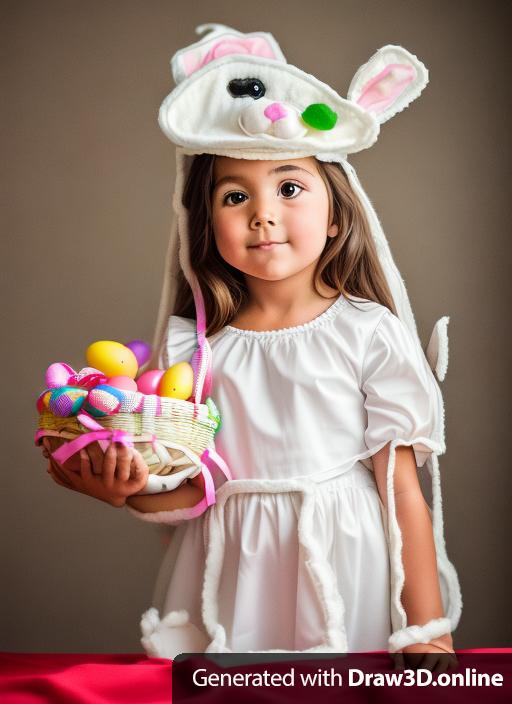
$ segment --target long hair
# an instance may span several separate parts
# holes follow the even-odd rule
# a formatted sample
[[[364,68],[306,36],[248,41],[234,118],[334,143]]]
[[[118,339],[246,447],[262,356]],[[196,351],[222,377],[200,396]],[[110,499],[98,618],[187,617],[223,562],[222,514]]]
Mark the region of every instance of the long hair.
[[[359,297],[380,303],[396,315],[393,299],[380,263],[365,212],[340,164],[316,161],[319,172],[326,185],[329,199],[329,222],[338,225],[338,234],[334,237],[329,237],[315,268],[313,279],[314,288],[322,298],[317,286],[322,282],[340,293]],[[232,321],[240,308],[248,300],[248,292],[243,273],[225,262],[219,254],[215,241],[212,224],[213,170],[215,155],[202,154],[196,156],[192,162],[184,190],[182,201],[189,214],[189,249],[191,266],[196,275],[203,294],[208,325],[206,333],[209,337]],[[191,289],[180,268],[173,314],[195,319],[195,307]]]

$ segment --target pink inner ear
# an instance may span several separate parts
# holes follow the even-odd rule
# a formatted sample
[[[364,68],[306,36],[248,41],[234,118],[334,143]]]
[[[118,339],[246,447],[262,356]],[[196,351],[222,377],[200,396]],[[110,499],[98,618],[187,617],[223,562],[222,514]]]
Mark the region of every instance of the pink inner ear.
[[[203,47],[194,49],[182,55],[183,68],[187,77],[189,76],[213,60],[229,54],[250,54],[263,57],[275,59],[275,54],[271,46],[264,37],[239,37],[235,35],[228,35],[214,43]]]
[[[376,76],[366,83],[363,87],[359,98],[356,103],[367,110],[378,114],[384,111],[393,104],[406,88],[416,77],[416,70],[412,65],[406,64],[391,64],[386,67]]]

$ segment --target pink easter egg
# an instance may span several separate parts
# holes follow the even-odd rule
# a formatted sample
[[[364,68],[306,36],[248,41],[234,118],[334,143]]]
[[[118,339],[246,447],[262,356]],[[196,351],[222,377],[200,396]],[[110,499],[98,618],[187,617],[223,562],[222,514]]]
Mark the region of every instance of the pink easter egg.
[[[159,383],[164,373],[164,370],[156,369],[150,370],[143,373],[136,381],[138,390],[143,393],[149,395],[156,395]]]
[[[140,340],[133,340],[124,345],[127,347],[133,352],[137,360],[139,367],[140,367],[148,361],[151,355],[151,346],[144,341]]]
[[[70,366],[65,363],[57,362],[50,365],[47,369],[45,376],[45,380],[47,388],[56,388],[68,385],[70,376],[75,375],[75,370]]]
[[[78,371],[73,378],[72,383],[83,388],[91,389],[98,385],[107,383],[107,376],[98,370],[92,367],[85,367]]]
[[[88,413],[96,417],[103,417],[109,415],[113,415],[119,412],[121,403],[124,398],[122,391],[109,385],[99,385],[90,391],[84,404],[84,410]]]
[[[138,388],[136,381],[128,376],[118,375],[109,378],[106,383],[112,387],[124,390],[137,392]]]

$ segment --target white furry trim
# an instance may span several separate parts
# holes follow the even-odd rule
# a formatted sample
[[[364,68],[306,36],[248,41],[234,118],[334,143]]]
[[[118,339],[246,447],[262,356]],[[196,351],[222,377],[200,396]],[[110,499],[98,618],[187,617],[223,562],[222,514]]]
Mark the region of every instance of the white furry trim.
[[[402,540],[401,533],[396,516],[394,492],[394,475],[396,448],[401,442],[393,440],[390,445],[387,472],[387,521],[389,542],[390,558],[391,582],[391,621],[395,630],[406,627],[407,622],[407,618],[400,599],[405,577],[402,560]]]
[[[448,330],[449,316],[444,316],[436,322],[426,349],[426,356],[430,366],[434,370],[439,381],[444,381],[448,367],[449,355]]]
[[[176,509],[167,511],[145,512],[141,512],[126,504],[125,505],[126,510],[137,518],[151,523],[155,523],[173,525],[177,525],[186,520],[190,520],[198,517],[193,508]]]
[[[164,618],[160,620],[158,610],[153,607],[143,613],[140,624],[142,635],[141,642],[148,656],[173,659],[181,653],[203,652],[207,642],[207,637],[200,629],[189,621],[189,614],[185,610],[169,612]]]
[[[437,455],[439,451],[439,445],[422,437],[422,443],[430,447],[432,451],[431,457],[426,461],[432,478],[433,512],[433,534],[441,589],[443,597],[443,605],[449,626],[444,632],[453,631],[457,626],[461,611],[462,602],[457,574],[454,567],[447,557],[443,531],[443,525],[440,480]],[[402,537],[396,514],[394,491],[394,474],[396,454],[396,447],[402,445],[409,446],[414,444],[418,440],[406,441],[399,439],[391,441],[387,471],[387,490],[388,506],[387,519],[390,553],[391,579],[391,618],[393,627],[398,633],[407,627],[407,617],[400,598],[405,579],[402,557]],[[443,579],[446,584],[447,593],[443,595]]]
[[[428,644],[432,639],[437,638],[450,632],[450,622],[448,618],[441,618],[433,619],[422,626],[414,625],[405,628],[395,632],[391,635],[388,641],[390,653],[395,653],[410,645],[417,644]]]
[[[438,569],[441,579],[445,582],[447,590],[445,597],[445,613],[450,622],[452,632],[458,626],[462,609],[462,597],[457,573],[453,565],[449,560],[447,555],[444,535],[441,486],[438,457],[434,453],[428,465],[432,480],[433,509],[432,514],[434,538],[436,549]]]
[[[224,508],[226,501],[232,494],[250,492],[267,493],[300,492],[302,496],[302,504],[298,521],[298,535],[299,543],[304,549],[304,564],[312,579],[325,618],[324,642],[304,651],[273,650],[248,652],[347,652],[347,642],[344,621],[344,602],[338,590],[335,575],[316,542],[314,537],[313,514],[316,492],[313,484],[306,480],[233,480],[222,485],[217,492],[217,502],[206,517],[206,534],[208,538],[208,547],[202,595],[204,624],[212,639],[205,652],[232,652],[226,645],[226,633],[224,627],[218,622],[218,591],[224,556],[225,541],[224,526]]]

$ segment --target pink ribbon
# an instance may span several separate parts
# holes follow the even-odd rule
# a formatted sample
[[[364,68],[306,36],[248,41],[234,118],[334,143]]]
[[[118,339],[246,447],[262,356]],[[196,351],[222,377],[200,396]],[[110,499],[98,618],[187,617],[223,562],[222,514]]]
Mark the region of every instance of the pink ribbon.
[[[91,432],[85,433],[66,443],[52,453],[52,457],[61,464],[65,462],[70,457],[94,441],[98,441],[104,453],[110,443],[119,443],[126,447],[133,448],[136,437],[124,430],[104,428],[91,416],[83,412],[77,415],[77,418],[83,425],[91,430]],[[44,429],[40,429],[36,432],[35,439],[36,442],[45,435]],[[157,436],[151,435],[151,443],[154,445]]]
[[[97,369],[90,367],[85,367],[77,372],[68,364],[62,362],[51,364],[47,371],[45,378],[47,387],[51,389],[63,386],[76,386],[90,390],[99,384],[107,382],[107,376]]]
[[[207,508],[216,502],[215,493],[215,487],[210,469],[206,464],[207,460],[213,461],[217,466],[221,470],[228,480],[232,480],[232,476],[228,466],[225,462],[215,450],[206,448],[201,456],[202,464],[202,471],[205,482],[205,497],[197,504],[193,508],[199,511],[198,516]]]
[[[85,426],[89,428],[92,432],[85,433],[66,443],[52,453],[52,457],[60,463],[65,462],[70,457],[94,441],[98,441],[105,452],[109,442],[118,442],[127,447],[133,447],[135,437],[126,431],[118,429],[105,429],[91,416],[82,411],[76,418]],[[222,472],[228,481],[232,479],[232,474],[227,464],[213,448],[206,448],[200,457],[205,486],[205,496],[194,506],[187,510],[189,517],[196,517],[200,515],[210,506],[216,502],[216,491],[211,471],[206,462],[213,462]],[[36,442],[47,433],[43,429],[39,429],[34,436]],[[153,434],[151,441],[154,446],[156,438]]]
[[[65,462],[70,457],[94,441],[98,441],[104,452],[108,446],[109,442],[117,442],[127,447],[134,448],[133,441],[134,437],[126,431],[118,429],[103,429],[83,434],[79,436],[75,439],[64,444],[52,453],[52,457],[61,464]]]

